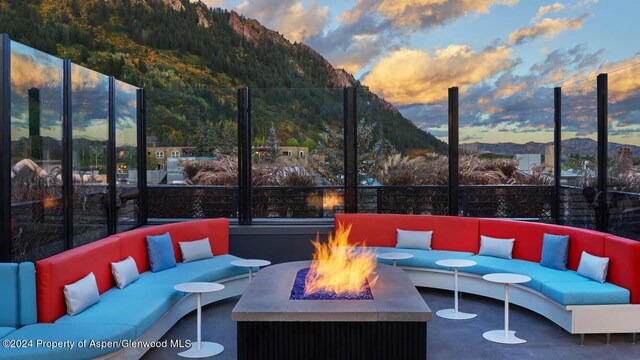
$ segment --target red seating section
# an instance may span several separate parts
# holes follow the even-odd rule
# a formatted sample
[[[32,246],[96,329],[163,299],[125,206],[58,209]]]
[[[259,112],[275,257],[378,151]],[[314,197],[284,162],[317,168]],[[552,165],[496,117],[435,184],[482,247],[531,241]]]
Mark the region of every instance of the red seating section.
[[[339,222],[345,225],[352,224],[349,240],[353,243],[364,243],[369,246],[392,247],[396,246],[397,229],[419,231],[433,231],[432,240],[432,250],[449,250],[453,251],[478,252],[478,219],[441,216],[435,216],[380,214],[336,214],[334,220],[336,224]]]
[[[640,242],[611,235],[605,237],[604,246],[604,252],[605,256],[610,258],[607,281],[614,283],[631,291],[631,303],[635,304],[640,303],[640,272],[639,268],[640,260]]]
[[[432,249],[439,250],[464,251],[478,253],[480,244],[480,235],[502,238],[515,238],[513,258],[536,262],[540,262],[544,233],[570,236],[569,248],[568,269],[577,270],[582,252],[586,251],[592,255],[610,257],[607,281],[627,289],[631,292],[631,303],[640,304],[640,271],[637,270],[640,263],[640,242],[618,237],[595,231],[549,224],[493,219],[479,219],[458,217],[384,214],[336,214],[334,221],[337,227],[338,221],[344,225],[352,224],[350,243],[365,243],[370,246],[396,247],[396,229],[411,230],[433,230]]]
[[[66,314],[66,308],[63,292],[64,286],[72,283],[82,278],[92,271],[95,275],[100,294],[115,286],[111,273],[110,263],[120,261],[131,255],[135,260],[140,273],[148,271],[149,267],[146,246],[146,236],[162,234],[168,231],[174,244],[174,253],[178,262],[182,261],[181,254],[177,242],[199,240],[208,237],[210,241],[214,255],[228,254],[228,247],[229,221],[225,219],[211,219],[143,228],[115,235],[53,256],[36,262],[38,322],[52,322]]]

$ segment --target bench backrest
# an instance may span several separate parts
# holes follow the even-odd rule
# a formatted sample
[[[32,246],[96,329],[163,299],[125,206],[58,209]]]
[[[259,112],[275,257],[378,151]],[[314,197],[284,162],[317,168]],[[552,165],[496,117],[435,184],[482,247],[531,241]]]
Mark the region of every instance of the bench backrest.
[[[630,290],[631,295],[630,302],[636,304],[640,303],[640,242],[591,230],[557,225],[500,219],[479,219],[450,216],[427,216],[384,214],[335,214],[335,226],[339,222],[345,225],[352,224],[350,243],[365,243],[370,246],[396,247],[396,229],[413,230],[433,230],[432,249],[439,250],[464,251],[478,253],[480,245],[480,235],[502,238],[515,238],[513,258],[540,263],[544,234],[569,235],[570,240],[569,244],[568,269],[577,270],[582,252],[585,251],[593,255],[610,258],[607,281]]]
[[[16,263],[0,263],[0,327],[12,327],[16,328],[36,322],[36,299],[35,276],[35,268],[33,263],[27,262],[18,264]]]
[[[352,224],[349,240],[352,243],[364,243],[369,246],[396,247],[397,229],[419,231],[433,231],[431,247],[435,250],[446,250],[470,252],[478,253],[478,219],[441,216],[409,215],[383,214],[336,214],[334,219],[336,226],[339,222],[345,225]]]
[[[37,272],[37,288],[38,322],[53,322],[66,313],[66,308],[63,292],[64,286],[75,282],[91,272],[95,275],[100,295],[115,286],[111,271],[111,263],[119,261],[131,256],[135,259],[139,272],[142,273],[149,270],[146,242],[146,235],[158,235],[169,231],[174,245],[174,252],[177,263],[182,261],[181,253],[177,242],[198,240],[208,237],[211,244],[214,255],[228,254],[228,244],[229,224],[228,219],[208,219],[181,223],[169,224],[142,228],[114,235],[67,251],[36,262]]]

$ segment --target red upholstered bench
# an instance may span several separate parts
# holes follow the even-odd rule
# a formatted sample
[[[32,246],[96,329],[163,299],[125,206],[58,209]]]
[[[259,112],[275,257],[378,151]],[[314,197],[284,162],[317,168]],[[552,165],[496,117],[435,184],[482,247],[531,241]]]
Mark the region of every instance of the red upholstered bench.
[[[232,266],[229,262],[238,258],[228,254],[228,245],[229,223],[227,219],[209,219],[142,228],[112,236],[36,262],[38,322],[69,326],[78,323],[86,324],[82,313],[72,317],[66,316],[66,310],[63,287],[85,277],[90,271],[94,273],[100,295],[109,292],[107,298],[92,306],[94,307],[111,311],[108,302],[121,294],[125,294],[128,287],[141,286],[135,282],[122,290],[116,288],[111,272],[111,263],[120,261],[130,256],[134,258],[140,274],[140,280],[163,276],[172,271],[171,280],[183,282],[192,281],[215,281],[226,285],[224,290],[202,296],[205,304],[242,294],[247,285],[248,270]],[[124,323],[126,319],[111,319],[107,316],[102,320],[94,322],[94,326],[115,325],[133,326],[136,340],[156,341],[182,317],[196,307],[195,297],[173,291],[173,283],[160,281],[145,285],[163,296],[170,296],[168,300],[158,300],[170,309],[158,316],[151,314],[144,319],[145,325]],[[158,235],[166,232],[171,235],[177,267],[151,274],[147,254],[146,235]],[[196,261],[183,264],[178,242],[198,240],[208,237],[215,258]],[[128,348],[119,350],[126,357],[140,358],[149,348]],[[150,316],[155,318],[151,326],[146,326]],[[90,319],[96,319],[95,312]]]
[[[629,291],[627,304],[564,305],[543,294],[540,289],[530,284],[516,285],[511,295],[512,302],[540,313],[572,333],[631,333],[640,331],[640,242],[590,230],[547,224],[506,220],[435,216],[381,214],[335,214],[335,224],[351,225],[350,242],[375,247],[395,248],[396,242],[396,229],[410,230],[433,231],[431,247],[432,251],[411,249],[411,253],[426,254],[424,258],[398,261],[398,265],[404,267],[416,286],[452,289],[451,271],[433,264],[434,257],[441,251],[446,256],[477,259],[482,257],[472,255],[478,253],[480,245],[480,235],[498,238],[515,238],[513,250],[513,269],[506,268],[504,272],[516,272],[520,265],[540,262],[542,252],[543,234],[569,235],[568,269],[575,271],[579,264],[582,251],[610,259],[607,282]],[[501,299],[503,295],[502,287],[482,280],[480,268],[461,268],[460,290],[467,292]],[[545,268],[546,274],[553,271],[564,272]],[[510,260],[501,260],[507,264]]]

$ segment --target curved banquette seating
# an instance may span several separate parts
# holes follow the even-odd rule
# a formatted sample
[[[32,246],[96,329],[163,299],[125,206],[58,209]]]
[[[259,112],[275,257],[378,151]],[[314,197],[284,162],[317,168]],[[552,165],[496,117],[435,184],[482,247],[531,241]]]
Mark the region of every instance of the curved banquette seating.
[[[451,269],[435,265],[437,260],[450,258],[469,259],[477,262],[476,266],[460,269],[460,291],[501,299],[505,293],[502,285],[484,281],[481,276],[489,273],[506,272],[528,275],[532,280],[527,283],[513,286],[510,295],[511,302],[540,313],[571,333],[634,333],[640,331],[640,242],[590,230],[546,224],[519,221],[438,216],[367,214],[336,214],[334,224],[351,225],[350,242],[364,244],[380,252],[402,252],[414,254],[414,258],[398,261],[398,265],[404,268],[416,286],[452,289]],[[556,270],[540,265],[544,233],[558,235],[569,235],[569,248],[566,271]],[[576,272],[583,251],[596,256],[609,258],[607,282],[602,283],[583,277]],[[513,259],[507,259],[478,255],[482,235],[497,238],[515,238],[512,254]],[[396,248],[397,230],[432,231],[431,250],[403,249]]]
[[[35,294],[37,286],[37,320],[36,324],[35,295],[31,294],[32,302],[21,307],[16,303],[16,314],[9,320],[0,315],[0,337],[16,347],[4,347],[0,352],[0,358],[15,359],[72,359],[101,357],[108,358],[140,358],[152,345],[144,341],[156,341],[183,316],[196,308],[196,298],[174,290],[174,285],[184,282],[199,281],[215,281],[225,285],[225,289],[218,292],[203,294],[203,304],[242,294],[247,285],[248,270],[230,265],[237,257],[228,254],[228,238],[229,224],[227,219],[212,219],[143,228],[115,235],[36,262],[36,285],[32,284],[31,289]],[[94,272],[101,300],[94,305],[73,316],[67,315],[63,287],[85,277],[90,272]],[[146,236],[163,234],[168,231],[173,243],[176,266],[159,272],[151,272],[147,253]],[[122,289],[116,288],[111,272],[111,263],[121,261],[129,256],[134,258],[140,274],[139,279]],[[208,237],[214,257],[207,259],[184,263],[177,242],[198,240]],[[18,342],[26,339],[34,341],[31,346],[23,346]]]

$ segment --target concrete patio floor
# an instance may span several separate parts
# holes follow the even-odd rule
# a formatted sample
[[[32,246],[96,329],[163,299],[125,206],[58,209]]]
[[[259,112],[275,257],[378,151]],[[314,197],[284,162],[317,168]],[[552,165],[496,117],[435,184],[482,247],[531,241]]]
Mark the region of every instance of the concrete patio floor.
[[[611,334],[611,345],[606,345],[605,334],[586,335],[584,347],[579,345],[579,336],[570,334],[540,315],[514,305],[510,307],[510,328],[517,331],[517,336],[526,340],[526,344],[512,345],[497,344],[485,340],[482,335],[485,331],[503,328],[503,302],[473,295],[464,294],[460,302],[460,311],[478,313],[477,318],[469,320],[446,320],[435,315],[435,311],[453,306],[453,292],[420,288],[419,291],[434,313],[433,321],[428,324],[427,351],[429,359],[485,359],[489,360],[506,359],[640,359],[640,344],[631,344],[631,334]],[[212,359],[236,359],[236,324],[231,319],[231,312],[239,298],[232,298],[203,308],[202,340],[218,342],[225,347],[224,352]],[[162,339],[174,340],[196,339],[196,312],[194,311],[179,321]],[[146,353],[144,359],[180,359],[177,353],[186,349],[168,347],[153,349]]]

